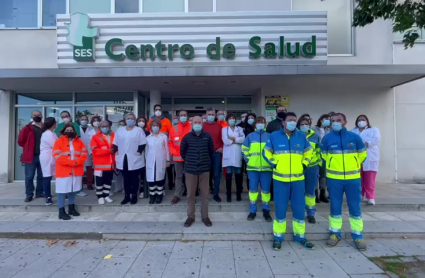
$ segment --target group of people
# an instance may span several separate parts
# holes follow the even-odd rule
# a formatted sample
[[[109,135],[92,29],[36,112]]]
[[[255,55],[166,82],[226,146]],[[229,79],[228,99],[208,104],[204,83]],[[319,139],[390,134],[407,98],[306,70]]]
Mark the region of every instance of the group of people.
[[[43,124],[40,111],[32,111],[33,121],[20,131],[18,142],[24,149],[22,160],[25,164],[26,184],[26,201],[32,201],[34,190],[33,180],[36,170],[38,178],[36,197],[46,197],[46,204],[52,204],[50,189],[52,175],[56,176],[56,192],[58,196],[59,218],[66,220],[79,215],[75,208],[75,194],[81,192],[84,171],[88,179],[95,175],[96,191],[100,205],[111,201],[112,178],[118,169],[124,180],[124,199],[121,204],[137,204],[140,180],[146,179],[149,187],[150,204],[161,203],[163,199],[166,173],[174,164],[175,182],[173,205],[178,203],[187,191],[187,219],[183,226],[190,227],[195,221],[195,196],[200,194],[202,222],[208,227],[213,226],[207,211],[210,191],[215,201],[220,202],[220,182],[223,169],[226,182],[226,200],[232,202],[232,183],[234,174],[236,187],[236,200],[240,201],[243,188],[243,173],[247,173],[250,204],[247,220],[251,221],[256,218],[258,197],[261,191],[263,218],[271,223],[270,201],[274,199],[276,213],[273,225],[273,248],[279,251],[286,232],[286,211],[290,200],[293,213],[293,224],[294,240],[310,250],[316,247],[305,238],[305,212],[309,223],[315,223],[316,201],[330,202],[329,228],[331,235],[327,245],[335,247],[341,238],[343,193],[345,192],[349,209],[352,236],[359,251],[367,249],[362,236],[363,226],[360,203],[362,199],[371,205],[375,204],[375,180],[379,165],[380,130],[372,126],[366,115],[359,115],[352,131],[348,131],[346,116],[341,113],[331,113],[322,115],[313,127],[311,117],[306,113],[299,118],[282,106],[276,108],[276,119],[267,124],[265,118],[251,113],[241,114],[241,123],[236,123],[237,116],[208,108],[205,115],[189,118],[187,111],[182,110],[171,122],[163,115],[161,105],[154,105],[154,115],[148,120],[142,116],[138,118],[132,113],[127,114],[115,134],[111,129],[111,123],[96,116],[92,117],[89,125],[87,116],[80,117],[79,124],[73,122],[67,111],[61,113],[62,123],[58,125],[54,118],[46,118]],[[68,215],[64,208],[66,196],[69,203]]]

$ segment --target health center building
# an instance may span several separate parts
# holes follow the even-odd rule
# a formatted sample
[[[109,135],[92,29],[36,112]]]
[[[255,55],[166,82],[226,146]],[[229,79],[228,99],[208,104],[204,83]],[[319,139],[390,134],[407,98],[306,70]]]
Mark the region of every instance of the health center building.
[[[348,129],[354,128],[356,116],[366,114],[373,125],[381,130],[381,159],[378,183],[425,182],[425,130],[422,126],[422,116],[425,109],[425,41],[419,40],[412,49],[405,50],[401,42],[402,34],[392,34],[392,21],[379,20],[363,28],[352,28],[354,0],[67,0],[0,0],[0,145],[2,156],[0,160],[0,182],[4,183],[24,180],[24,170],[20,161],[22,150],[16,143],[19,131],[30,122],[32,110],[41,110],[45,117],[55,117],[59,122],[61,111],[69,111],[75,121],[82,115],[98,115],[113,122],[113,130],[126,113],[133,112],[137,115],[152,116],[153,104],[161,104],[165,115],[170,118],[184,108],[191,116],[204,114],[208,107],[239,115],[245,111],[267,116],[268,122],[275,117],[275,107],[282,104],[299,115],[309,112],[315,124],[320,115],[332,111],[343,112],[348,116]]]

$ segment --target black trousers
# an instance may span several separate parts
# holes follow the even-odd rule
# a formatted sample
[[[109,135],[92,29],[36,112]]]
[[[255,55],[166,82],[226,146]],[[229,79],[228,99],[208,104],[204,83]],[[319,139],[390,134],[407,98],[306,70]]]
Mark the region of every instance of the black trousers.
[[[243,174],[241,173],[239,174],[235,174],[236,191],[236,195],[239,196],[241,195],[243,187]],[[226,190],[227,196],[231,196],[232,180],[233,173],[226,173]]]
[[[102,176],[100,177],[96,176],[95,178],[96,186],[96,194],[98,198],[103,198],[108,197],[111,189],[113,175],[114,171],[110,170],[111,171],[102,171]]]
[[[150,182],[148,182],[150,195],[163,195],[164,189],[165,179],[164,179],[160,181]]]
[[[124,159],[124,164],[122,174],[123,174],[125,195],[126,197],[133,196],[137,196],[139,185],[139,181],[140,169],[132,170],[128,170],[128,163],[127,156],[125,156]]]

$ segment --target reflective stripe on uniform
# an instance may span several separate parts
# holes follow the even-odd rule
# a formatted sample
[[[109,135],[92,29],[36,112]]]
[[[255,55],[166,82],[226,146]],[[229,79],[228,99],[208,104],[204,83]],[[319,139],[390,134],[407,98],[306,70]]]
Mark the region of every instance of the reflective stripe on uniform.
[[[178,156],[173,156],[173,160],[183,160],[182,157]]]
[[[107,169],[113,168],[112,167],[112,165],[94,165],[94,168]]]
[[[344,172],[327,169],[326,171],[328,174],[339,175],[351,175],[360,174],[360,170],[356,170],[352,171]]]
[[[309,146],[304,149],[304,153],[310,151],[312,148],[311,144],[310,146]]]
[[[300,173],[302,174],[282,174],[275,171],[273,171],[273,174],[279,177],[286,178],[299,178],[304,176],[304,174]]]
[[[303,153],[303,151],[299,151],[291,150],[292,151],[287,150],[283,150],[281,151],[277,151],[273,153],[276,154],[297,154],[302,155]]]
[[[179,141],[174,141],[174,145],[180,145],[181,142]]]
[[[260,153],[251,153],[247,155],[251,156],[259,156],[262,154]]]
[[[357,153],[362,151],[354,150],[343,150],[345,151],[339,150],[329,150],[325,153],[328,154],[344,154]]]

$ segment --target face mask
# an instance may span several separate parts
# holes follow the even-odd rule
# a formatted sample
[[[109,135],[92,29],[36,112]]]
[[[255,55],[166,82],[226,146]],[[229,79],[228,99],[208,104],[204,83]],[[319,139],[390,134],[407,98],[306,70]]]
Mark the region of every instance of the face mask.
[[[68,118],[63,118],[62,121],[66,124],[70,122],[70,118],[66,117]]]
[[[257,130],[263,130],[265,126],[263,123],[257,123],[256,126]]]
[[[102,133],[105,134],[109,133],[109,128],[101,128]]]
[[[208,122],[213,122],[215,117],[213,116],[207,116]]]
[[[138,124],[139,127],[143,128],[145,125],[146,124],[142,121],[141,120]]]
[[[86,127],[88,123],[88,121],[80,121],[81,126]]]
[[[172,123],[173,125],[177,125],[179,121],[178,119],[173,119]]]
[[[133,127],[134,125],[134,120],[133,119],[130,119],[126,120],[126,125],[130,127]]]
[[[337,132],[341,131],[343,127],[342,128],[342,123],[337,122],[333,122],[332,125],[332,129]]]
[[[244,116],[242,119],[241,117],[241,122],[245,122],[246,118]]]
[[[285,112],[278,112],[277,115],[280,119],[284,119],[286,114]]]
[[[253,119],[248,119],[248,124],[253,125],[255,120]]]
[[[181,116],[180,119],[181,122],[183,123],[187,122],[187,117],[185,116]]]
[[[304,133],[308,132],[310,130],[310,126],[306,125],[301,125],[300,127],[300,131]]]
[[[203,121],[204,122],[206,122],[208,120],[204,118]]]
[[[99,123],[100,122],[96,121],[95,122],[94,121],[92,125],[97,128],[98,126],[99,128]]]
[[[75,138],[76,134],[76,133],[72,131],[70,132],[64,132],[64,133],[67,137],[71,139]]]
[[[123,127],[124,126],[126,125],[123,123],[118,124]]]
[[[158,111],[160,110],[156,111],[155,112],[155,116],[160,117],[162,115],[162,111]]]
[[[42,119],[41,117],[37,116],[35,117],[33,117],[33,121],[37,123],[40,123]]]
[[[363,128],[367,126],[367,122],[365,121],[358,121],[358,126],[359,128]]]
[[[202,125],[198,124],[194,124],[196,125],[193,125],[193,130],[196,132],[200,132],[202,129]]]
[[[154,133],[158,133],[159,131],[159,127],[157,126],[153,126],[152,129],[153,134]]]
[[[235,124],[235,120],[234,119],[230,119],[228,122],[230,126],[234,126]]]
[[[218,119],[221,121],[223,121],[225,119],[224,115],[218,115]]]
[[[322,123],[324,127],[326,127],[330,126],[330,120],[323,120],[323,123]]]
[[[290,131],[294,131],[296,128],[297,123],[294,121],[290,121],[292,122],[286,122],[286,129],[288,129]]]

